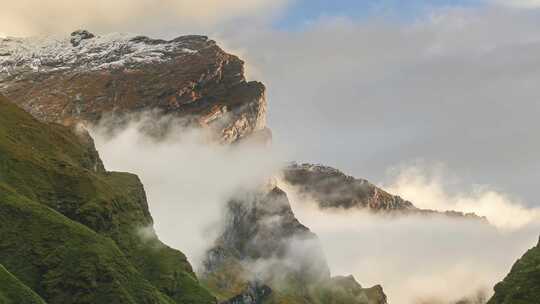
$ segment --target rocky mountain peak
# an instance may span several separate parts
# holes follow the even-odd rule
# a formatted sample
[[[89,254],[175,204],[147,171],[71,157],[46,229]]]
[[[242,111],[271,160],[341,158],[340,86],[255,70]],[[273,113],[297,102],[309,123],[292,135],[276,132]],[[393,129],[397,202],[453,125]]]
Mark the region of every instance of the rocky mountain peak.
[[[476,220],[488,221],[484,217],[480,217],[473,213],[465,213],[457,211],[438,211],[418,208],[410,202],[396,195],[391,194],[366,180],[347,175],[337,169],[323,165],[306,163],[300,164],[292,162],[283,171],[283,181],[293,187],[302,195],[314,201],[322,209],[340,208],[345,209],[360,209],[387,215],[403,215],[408,214],[431,215],[466,218]]]
[[[295,187],[302,194],[307,194],[317,201],[322,208],[366,208],[373,211],[406,211],[415,209],[414,205],[398,196],[393,195],[377,187],[365,179],[360,179],[347,175],[340,171],[334,168],[326,166],[305,163],[303,164],[291,163],[283,172],[284,181]]]
[[[265,88],[261,82],[247,82],[244,75],[244,62],[237,57],[225,52],[213,41],[204,36],[181,36],[172,40],[154,39],[148,37],[117,33],[96,35],[84,30],[77,30],[68,37],[9,38],[0,40],[0,89],[6,96],[42,121],[56,122],[68,125],[80,122],[95,123],[106,115],[124,115],[149,111],[158,111],[184,119],[186,123],[212,129],[220,141],[232,142],[265,128],[266,107]]]

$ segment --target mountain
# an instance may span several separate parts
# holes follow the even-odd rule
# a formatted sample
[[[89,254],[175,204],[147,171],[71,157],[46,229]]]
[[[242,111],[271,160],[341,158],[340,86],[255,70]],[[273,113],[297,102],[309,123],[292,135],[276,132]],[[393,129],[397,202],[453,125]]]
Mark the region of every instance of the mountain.
[[[540,298],[540,243],[531,249],[513,265],[510,272],[503,281],[497,284],[494,289],[495,292],[493,296],[488,302],[488,304],[523,304],[538,303]]]
[[[120,128],[125,117],[149,112],[169,115],[188,125],[211,130],[217,140],[225,144],[254,139],[264,143],[270,141],[270,133],[265,124],[266,109],[265,88],[261,83],[245,81],[243,61],[219,48],[216,43],[203,36],[184,36],[168,41],[139,36],[112,34],[99,36],[85,31],[76,31],[66,38],[10,38],[0,40],[0,91],[40,121],[67,125],[99,123],[113,115]],[[295,303],[386,304],[386,298],[380,286],[364,289],[352,278],[332,278],[321,246],[316,236],[297,220],[292,211],[286,194],[271,182],[259,189],[239,193],[228,202],[225,217],[227,225],[206,256],[201,281],[224,303]],[[27,181],[26,176],[20,181],[40,183],[41,177],[57,186],[47,188],[43,196],[52,195],[47,206],[60,212],[70,220],[81,223],[100,235],[112,239],[120,252],[124,251],[123,263],[130,263],[141,279],[152,285],[131,291],[148,291],[147,299],[135,294],[136,299],[150,303],[155,300],[150,296],[170,298],[185,303],[199,303],[212,301],[198,284],[184,256],[160,243],[153,232],[141,185],[132,174],[106,173],[87,144],[86,170],[99,177],[95,183],[79,185],[90,178],[81,173],[64,182],[52,175],[41,176],[37,174]],[[86,193],[81,204],[81,194],[63,195],[60,190],[66,188],[95,190]],[[78,277],[68,281],[78,282]],[[83,135],[88,143],[92,140]]]
[[[366,210],[383,215],[398,215],[411,214],[438,215],[454,217],[461,217],[484,221],[487,220],[472,213],[465,213],[454,211],[439,212],[434,210],[423,209],[417,208],[414,204],[399,197],[391,194],[364,179],[359,179],[345,174],[337,169],[327,166],[304,163],[304,164],[291,163],[283,169],[282,176],[282,181],[291,186],[301,195],[316,203],[321,209],[353,209]]]
[[[338,170],[328,166],[309,164],[300,164],[292,163],[283,170],[283,180],[287,183],[298,188],[299,193],[311,196],[318,203],[321,208],[342,208],[346,209],[355,208],[364,209],[364,208],[376,211],[391,211],[395,210],[403,212],[416,209],[412,203],[401,198],[402,197],[392,195],[370,183],[370,182],[364,179],[358,179],[347,175]]]
[[[0,265],[0,279],[10,285],[0,284],[0,296],[17,303],[164,303],[215,303],[215,299],[200,285],[184,255],[160,242],[153,231],[144,190],[138,178],[131,174],[105,171],[91,141],[85,134],[75,134],[72,130],[60,125],[40,122],[0,95]]]
[[[206,127],[215,130],[217,136],[224,142],[233,142],[247,135],[264,129],[266,108],[265,87],[259,82],[247,82],[244,76],[244,63],[237,57],[225,52],[205,36],[184,36],[168,41],[124,34],[95,35],[83,30],[72,33],[70,37],[46,38],[14,38],[0,39],[0,92],[40,120],[70,125],[79,122],[97,122],[103,117],[114,114],[118,116],[152,110],[173,115],[184,120],[187,124]]]

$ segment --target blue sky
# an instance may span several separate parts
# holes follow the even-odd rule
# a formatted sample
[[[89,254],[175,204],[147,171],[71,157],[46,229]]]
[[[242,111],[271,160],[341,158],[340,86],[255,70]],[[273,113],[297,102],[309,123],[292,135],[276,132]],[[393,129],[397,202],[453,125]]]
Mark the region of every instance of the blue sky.
[[[336,0],[332,1],[324,0],[297,0],[288,8],[282,17],[275,22],[276,27],[283,29],[293,29],[307,24],[322,17],[346,17],[354,19],[359,19],[372,16],[385,17],[404,20],[413,19],[421,15],[434,9],[448,7],[462,7],[481,6],[484,1],[480,0]]]

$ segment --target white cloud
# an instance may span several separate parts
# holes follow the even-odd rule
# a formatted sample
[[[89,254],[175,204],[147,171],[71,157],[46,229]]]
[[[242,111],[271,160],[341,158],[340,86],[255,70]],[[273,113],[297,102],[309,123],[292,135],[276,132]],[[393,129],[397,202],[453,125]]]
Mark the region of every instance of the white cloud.
[[[429,170],[420,166],[412,166],[403,169],[390,184],[383,187],[390,192],[399,195],[405,199],[410,201],[420,208],[442,211],[453,210],[485,216],[490,223],[503,230],[515,230],[540,221],[540,209],[527,207],[517,199],[486,186],[476,185],[469,192],[457,191],[450,193],[446,188],[445,181],[449,180],[443,169]]]
[[[344,275],[353,274],[363,286],[381,284],[389,298],[389,303],[400,304],[452,304],[466,297],[476,297],[479,293],[489,297],[492,293],[493,286],[505,276],[516,259],[536,243],[540,226],[539,222],[533,222],[510,231],[503,231],[482,222],[453,218],[421,216],[384,217],[353,210],[321,210],[315,207],[316,203],[305,200],[306,196],[295,193],[294,189],[284,186],[287,190],[294,210],[299,220],[312,229],[320,238],[333,275]]]
[[[283,160],[274,151],[265,146],[249,143],[231,146],[225,146],[209,142],[208,135],[202,130],[173,127],[164,139],[157,141],[141,130],[150,126],[161,125],[171,122],[166,118],[157,119],[153,114],[134,120],[123,129],[111,136],[107,132],[107,121],[91,130],[97,148],[108,170],[130,172],[139,175],[147,193],[150,210],[154,220],[156,233],[167,245],[182,250],[188,257],[194,266],[199,266],[204,253],[213,243],[220,231],[223,218],[224,207],[229,198],[238,190],[258,187],[277,171]]]
[[[207,30],[214,28],[219,24],[241,18],[266,18],[287,4],[287,0],[231,0],[227,1],[215,0],[99,0],[94,1],[86,0],[76,0],[72,1],[60,0],[21,0],[4,2],[0,11],[0,27],[7,34],[13,36],[23,36],[41,34],[53,34],[70,32],[76,29],[83,28],[93,31],[104,32],[114,32],[119,31],[142,32],[161,30],[174,27],[176,34]]]

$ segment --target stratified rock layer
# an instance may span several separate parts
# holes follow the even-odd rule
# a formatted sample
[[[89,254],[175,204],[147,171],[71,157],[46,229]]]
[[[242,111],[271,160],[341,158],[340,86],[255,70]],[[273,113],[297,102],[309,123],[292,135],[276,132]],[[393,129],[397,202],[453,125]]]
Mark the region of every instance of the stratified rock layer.
[[[237,57],[225,52],[205,36],[184,36],[168,41],[138,36],[115,34],[97,36],[86,31],[77,31],[67,38],[14,38],[0,39],[0,92],[42,121],[70,124],[77,122],[97,122],[103,117],[109,115],[121,115],[148,110],[156,110],[181,117],[188,123],[212,128],[223,142],[233,142],[265,127],[266,102],[264,85],[258,82],[247,82],[244,76],[244,62]]]

